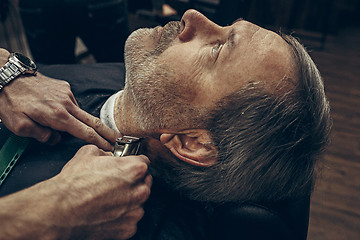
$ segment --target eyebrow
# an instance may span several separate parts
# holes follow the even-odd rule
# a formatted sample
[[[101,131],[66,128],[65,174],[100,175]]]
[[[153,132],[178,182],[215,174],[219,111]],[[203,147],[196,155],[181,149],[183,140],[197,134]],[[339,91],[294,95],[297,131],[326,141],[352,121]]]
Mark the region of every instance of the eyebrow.
[[[235,30],[233,27],[230,32],[228,37],[228,41],[229,45],[228,45],[230,49],[233,49],[235,45]],[[236,23],[244,20],[243,18],[239,18],[235,20],[232,24],[233,26]]]
[[[236,29],[232,28],[229,34],[228,39],[228,45],[230,49],[233,49],[235,45],[235,30]]]

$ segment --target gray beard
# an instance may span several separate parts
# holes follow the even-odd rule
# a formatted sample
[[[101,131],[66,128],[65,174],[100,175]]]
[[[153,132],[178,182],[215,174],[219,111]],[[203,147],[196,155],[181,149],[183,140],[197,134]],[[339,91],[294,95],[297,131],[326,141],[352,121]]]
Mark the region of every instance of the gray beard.
[[[127,98],[132,101],[135,109],[132,109],[137,126],[143,131],[165,128],[182,128],[195,127],[199,126],[200,120],[200,112],[198,108],[184,102],[182,98],[182,92],[177,92],[173,94],[175,86],[168,80],[177,75],[170,67],[165,64],[160,65],[156,64],[158,56],[168,48],[176,37],[180,29],[180,24],[177,22],[169,22],[164,30],[159,42],[152,51],[145,50],[144,39],[148,40],[158,35],[154,33],[154,29],[140,29],[132,33],[126,42],[125,49],[126,82],[124,92],[128,95]]]
[[[147,114],[145,114],[146,111],[144,107],[140,104],[141,100],[139,98],[140,94],[135,91],[136,88],[135,83],[139,81],[148,81],[148,76],[152,76],[153,74],[149,53],[145,49],[142,39],[147,36],[150,36],[153,31],[152,29],[139,29],[131,34],[127,40],[125,46],[125,65],[126,71],[125,88],[125,92],[128,96],[127,97],[134,105],[134,109],[132,109],[132,112],[137,125],[143,131],[149,128],[149,127],[155,121]]]

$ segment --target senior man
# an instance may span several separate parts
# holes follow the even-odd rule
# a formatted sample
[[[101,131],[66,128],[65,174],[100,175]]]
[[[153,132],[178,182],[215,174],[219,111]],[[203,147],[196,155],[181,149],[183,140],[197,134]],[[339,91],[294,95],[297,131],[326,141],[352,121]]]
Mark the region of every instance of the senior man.
[[[141,29],[135,32],[128,38],[126,46],[126,82],[124,90],[117,94],[114,110],[115,127],[123,134],[139,136],[150,136],[149,149],[155,148],[157,157],[152,157],[154,165],[168,165],[160,175],[174,187],[194,199],[215,202],[257,200],[273,201],[300,196],[313,178],[315,160],[315,156],[327,141],[330,123],[329,116],[329,106],[325,97],[322,80],[316,67],[302,46],[294,39],[288,36],[280,36],[246,21],[240,20],[227,27],[221,27],[210,21],[198,12],[191,10],[185,13],[180,22],[171,22],[165,26],[152,29]]]
[[[141,29],[133,33],[127,41],[125,48],[126,82],[124,90],[115,94],[104,103],[111,89],[120,89],[119,76],[105,71],[97,77],[110,78],[114,80],[100,86],[97,81],[84,83],[71,82],[78,100],[81,107],[94,114],[98,114],[100,107],[103,121],[109,126],[125,135],[132,135],[146,138],[142,150],[151,159],[151,170],[156,183],[149,201],[145,207],[146,212],[144,221],[140,223],[135,239],[211,239],[211,232],[208,225],[209,203],[221,204],[227,202],[275,202],[298,198],[308,194],[313,181],[316,156],[326,143],[330,126],[329,107],[324,94],[323,83],[316,67],[302,46],[290,36],[281,36],[245,21],[240,20],[227,27],[219,27],[194,10],[188,10],[179,22],[171,22],[163,28]],[[64,67],[54,66],[43,69],[53,77],[60,78],[64,76]],[[58,151],[62,153],[72,145],[70,140],[57,149],[42,150],[42,156]],[[57,163],[58,169],[66,160]],[[82,87],[88,90],[79,91]]]

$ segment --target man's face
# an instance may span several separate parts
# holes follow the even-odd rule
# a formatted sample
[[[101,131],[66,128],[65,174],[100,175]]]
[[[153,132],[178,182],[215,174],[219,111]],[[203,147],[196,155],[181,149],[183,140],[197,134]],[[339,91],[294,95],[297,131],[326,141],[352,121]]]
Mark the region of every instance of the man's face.
[[[221,98],[244,86],[250,82],[263,82],[270,90],[279,87],[284,79],[294,79],[294,67],[290,47],[280,36],[271,31],[266,30],[246,21],[238,21],[228,27],[221,27],[212,22],[195,10],[189,10],[183,16],[181,22],[172,22],[162,27],[157,27],[153,29],[140,29],[133,33],[127,41],[125,49],[125,60],[127,75],[125,91],[133,100],[137,109],[141,109],[137,114],[143,117],[142,121],[149,122],[144,128],[148,128],[154,123],[160,128],[176,128],[181,129],[193,127],[202,115],[202,109],[210,106]]]

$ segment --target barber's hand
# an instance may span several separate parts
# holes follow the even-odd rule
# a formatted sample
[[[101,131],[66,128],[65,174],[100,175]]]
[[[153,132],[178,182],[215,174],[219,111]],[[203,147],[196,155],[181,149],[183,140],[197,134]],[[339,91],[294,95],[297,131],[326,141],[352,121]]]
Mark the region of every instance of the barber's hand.
[[[50,180],[57,182],[57,185],[62,186],[59,190],[63,192],[63,200],[60,209],[63,213],[61,218],[63,221],[55,225],[78,230],[74,237],[89,239],[126,239],[131,237],[136,231],[136,224],[142,218],[143,214],[142,204],[146,201],[149,196],[152,179],[147,173],[149,161],[147,157],[143,156],[113,157],[111,153],[107,153],[92,145],[88,145],[80,149],[70,162],[64,167],[60,174]]]
[[[96,145],[105,150],[111,150],[112,146],[110,142],[114,142],[119,137],[119,133],[107,127],[100,119],[93,116],[80,109],[67,82],[50,78],[39,73],[35,76],[22,76],[13,81],[0,91],[0,118],[8,129],[17,135],[21,136],[34,138],[41,142],[46,142],[50,144],[55,144],[61,139],[59,131],[67,132],[83,140]],[[4,66],[10,54],[5,49],[0,49],[0,66]]]
[[[103,151],[93,145],[88,145],[81,148],[73,158],[64,167],[60,173],[51,179],[41,182],[33,186],[13,194],[0,198],[0,220],[1,224],[0,239],[85,239],[89,240],[116,239],[128,239],[136,233],[137,224],[144,214],[143,203],[148,199],[153,178],[147,173],[149,161],[147,157],[141,156],[113,157],[111,153]]]

